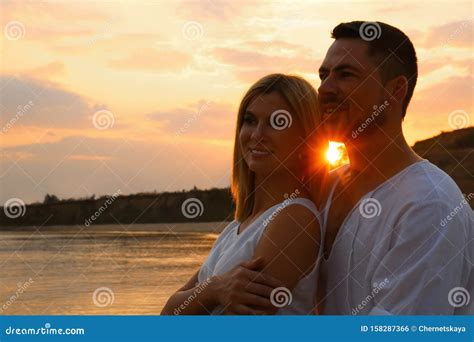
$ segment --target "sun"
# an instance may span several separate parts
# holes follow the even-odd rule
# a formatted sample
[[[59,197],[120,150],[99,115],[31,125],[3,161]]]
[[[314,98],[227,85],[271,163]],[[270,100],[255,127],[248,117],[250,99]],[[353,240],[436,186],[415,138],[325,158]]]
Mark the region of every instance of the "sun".
[[[347,153],[345,148],[345,144],[331,141],[330,140],[328,148],[325,155],[326,159],[332,167],[333,166],[339,166],[348,163]]]

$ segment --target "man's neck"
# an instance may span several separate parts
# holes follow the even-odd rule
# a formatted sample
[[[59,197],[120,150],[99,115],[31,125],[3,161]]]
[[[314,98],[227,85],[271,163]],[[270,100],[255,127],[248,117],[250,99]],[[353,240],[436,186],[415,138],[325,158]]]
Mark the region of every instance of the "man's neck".
[[[347,143],[346,146],[350,162],[350,172],[357,175],[362,176],[362,179],[370,179],[383,181],[388,179],[408,166],[423,159],[410,148],[401,131],[390,134],[385,133],[380,130],[372,135],[358,138],[354,143]]]

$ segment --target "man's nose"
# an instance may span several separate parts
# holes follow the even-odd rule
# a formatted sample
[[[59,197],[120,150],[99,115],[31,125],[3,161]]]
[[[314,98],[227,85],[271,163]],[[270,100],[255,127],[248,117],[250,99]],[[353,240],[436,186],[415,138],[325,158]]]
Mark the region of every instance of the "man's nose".
[[[323,80],[322,80],[320,85],[318,89],[318,92],[320,95],[337,94],[337,83],[333,76],[329,75]]]

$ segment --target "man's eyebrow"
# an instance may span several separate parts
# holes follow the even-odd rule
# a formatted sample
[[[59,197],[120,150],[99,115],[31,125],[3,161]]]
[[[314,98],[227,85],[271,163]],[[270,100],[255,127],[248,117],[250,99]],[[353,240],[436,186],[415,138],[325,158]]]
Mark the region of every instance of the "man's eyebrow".
[[[319,69],[319,73],[328,72],[329,69],[325,67],[321,66]]]
[[[351,64],[347,64],[341,64],[337,66],[332,70],[334,71],[338,71],[347,70],[347,69],[355,71],[359,71],[359,69],[355,66]],[[319,73],[329,72],[329,69],[325,67],[320,67],[319,69]]]

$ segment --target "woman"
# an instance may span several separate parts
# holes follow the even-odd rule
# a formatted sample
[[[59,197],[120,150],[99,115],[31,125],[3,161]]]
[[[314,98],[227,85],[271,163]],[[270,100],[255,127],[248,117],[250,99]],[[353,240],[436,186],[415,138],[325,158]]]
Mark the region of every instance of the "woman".
[[[317,94],[313,87],[301,77],[273,73],[261,79],[250,88],[242,100],[238,113],[233,158],[232,193],[236,206],[235,218],[223,231],[216,241],[207,259],[197,273],[168,300],[161,314],[309,314],[313,312],[318,272],[318,266],[322,251],[321,241],[323,241],[319,214],[309,194],[317,193],[318,182],[327,171],[321,157],[326,142],[318,130],[320,118],[317,108]]]

